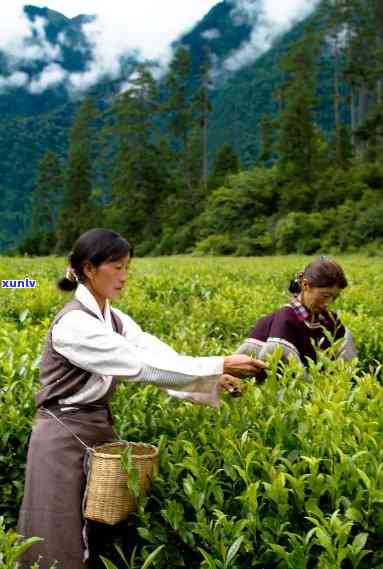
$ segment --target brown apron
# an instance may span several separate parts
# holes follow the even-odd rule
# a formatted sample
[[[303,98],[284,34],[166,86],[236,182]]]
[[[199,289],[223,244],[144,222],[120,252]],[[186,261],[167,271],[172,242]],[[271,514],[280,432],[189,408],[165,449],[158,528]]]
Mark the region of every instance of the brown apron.
[[[81,443],[53,417],[46,414],[43,410],[39,410],[35,420],[29,446],[24,497],[19,517],[18,532],[27,537],[35,536],[42,537],[44,541],[31,547],[23,558],[19,569],[30,569],[31,564],[39,558],[40,569],[48,569],[56,560],[58,569],[83,569],[89,566],[84,560],[85,543],[83,533],[82,501],[86,480],[83,466],[85,450]],[[52,412],[89,447],[115,440],[109,408],[107,405],[83,405],[78,410],[61,412],[59,407],[49,407]]]
[[[58,401],[73,394],[85,384],[91,374],[77,367],[54,350],[52,340],[52,328],[64,314],[73,310],[80,310],[97,317],[78,301],[74,299],[67,303],[54,320],[48,335],[40,366],[41,389],[35,396],[39,408],[35,419],[29,444],[24,495],[19,517],[18,532],[25,537],[41,537],[44,541],[31,547],[24,556],[20,565],[20,569],[30,569],[31,564],[40,556],[40,569],[49,569],[56,560],[58,569],[84,569],[89,565],[84,561],[87,541],[82,514],[82,503],[86,480],[84,468],[84,459],[86,450],[77,437],[88,447],[93,447],[116,439],[113,429],[109,403],[116,385],[115,378],[105,396],[91,404],[74,404],[70,410],[58,405]],[[121,335],[123,327],[121,320],[111,311],[113,329]],[[50,415],[45,411],[44,407],[55,415]]]

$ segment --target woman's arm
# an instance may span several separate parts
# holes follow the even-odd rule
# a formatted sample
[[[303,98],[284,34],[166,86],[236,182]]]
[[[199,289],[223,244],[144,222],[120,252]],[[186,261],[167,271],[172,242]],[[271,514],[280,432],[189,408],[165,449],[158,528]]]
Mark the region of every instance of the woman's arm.
[[[285,307],[263,318],[256,322],[248,337],[239,347],[236,352],[250,355],[254,355],[259,359],[264,360],[277,349],[282,349],[283,358],[287,360],[291,358],[295,360],[299,366],[303,367],[303,363],[297,348],[297,335],[296,324],[289,308]]]
[[[223,357],[199,357],[181,356],[174,352],[160,352],[142,348],[135,345],[125,337],[106,328],[103,322],[81,311],[71,311],[63,316],[53,328],[52,333],[52,340],[54,349],[75,365],[90,372],[102,375],[123,377],[130,381],[156,384],[162,386],[176,389],[180,387],[184,388],[194,381],[202,377],[217,380],[223,372]]]
[[[223,372],[239,375],[243,373],[253,374],[262,364],[246,356],[228,356],[194,357],[180,355],[173,350],[154,350],[142,346],[138,347],[128,338],[107,329],[102,321],[79,310],[66,313],[53,328],[52,333],[53,346],[55,350],[75,365],[92,373],[108,376],[115,376],[122,377],[132,382],[149,383],[173,389],[180,389],[186,391],[193,390],[207,380],[218,381]]]

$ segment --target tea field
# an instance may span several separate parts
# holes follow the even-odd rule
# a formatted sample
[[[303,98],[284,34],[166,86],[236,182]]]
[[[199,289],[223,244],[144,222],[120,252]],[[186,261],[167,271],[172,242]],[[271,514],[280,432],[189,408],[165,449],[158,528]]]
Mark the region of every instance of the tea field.
[[[109,550],[109,568],[118,567],[172,569],[180,566],[190,569],[383,569],[383,394],[381,364],[383,360],[383,259],[357,256],[337,257],[346,271],[350,285],[337,301],[336,310],[352,331],[361,357],[349,364],[331,360],[331,351],[320,356],[317,364],[310,367],[310,379],[304,382],[296,369],[271,361],[267,380],[259,386],[252,378],[243,382],[244,396],[236,400],[224,395],[220,410],[195,406],[168,397],[154,388],[121,384],[112,402],[118,432],[122,438],[160,445],[160,468],[150,495],[141,501],[139,510],[119,532],[118,540],[120,552]],[[198,355],[230,354],[240,343],[256,319],[287,301],[286,284],[310,259],[296,256],[264,258],[208,258],[180,257],[134,260],[123,297],[114,304],[127,312],[148,331],[162,338],[180,352]],[[0,517],[0,569],[14,569],[18,552],[13,531],[22,494],[27,441],[34,414],[33,394],[38,380],[37,359],[51,320],[69,296],[58,291],[54,282],[65,273],[64,258],[0,258],[0,279],[36,279],[36,288],[0,289]]]

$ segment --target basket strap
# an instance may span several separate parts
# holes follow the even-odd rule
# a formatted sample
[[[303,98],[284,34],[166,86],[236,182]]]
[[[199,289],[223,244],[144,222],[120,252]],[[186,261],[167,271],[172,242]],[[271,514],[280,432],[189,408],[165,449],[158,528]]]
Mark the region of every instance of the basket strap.
[[[41,406],[40,409],[43,412],[51,416],[52,417],[62,426],[76,438],[86,450],[90,451],[94,450],[90,447],[84,443],[76,433],[75,433],[62,421],[51,411],[45,407]]]

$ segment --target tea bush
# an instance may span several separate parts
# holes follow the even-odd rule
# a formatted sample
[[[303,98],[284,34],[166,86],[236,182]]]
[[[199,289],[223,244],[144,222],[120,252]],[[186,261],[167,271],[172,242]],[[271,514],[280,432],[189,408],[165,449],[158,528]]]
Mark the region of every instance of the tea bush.
[[[120,557],[120,567],[149,565],[154,551],[156,568],[182,567],[208,569],[261,567],[266,568],[316,569],[383,568],[383,390],[380,380],[380,364],[383,354],[383,309],[381,301],[383,259],[357,256],[341,258],[351,285],[337,302],[337,312],[354,333],[361,359],[348,365],[332,361],[328,354],[321,354],[318,363],[310,368],[310,381],[304,382],[295,368],[277,365],[276,357],[271,363],[267,381],[261,385],[247,379],[242,399],[225,398],[219,410],[195,406],[170,398],[155,388],[121,384],[113,401],[117,429],[121,437],[160,445],[160,470],[149,496],[141,501],[138,513],[131,516],[120,544],[126,563]],[[246,335],[254,320],[287,301],[286,283],[309,259],[301,257],[246,259],[174,257],[170,258],[134,260],[125,293],[116,304],[130,314],[144,327],[182,352],[203,355],[230,353]],[[14,527],[22,493],[27,441],[35,410],[33,395],[37,382],[37,360],[50,320],[67,297],[55,289],[54,281],[65,272],[65,260],[57,258],[34,259],[20,258],[0,260],[0,278],[35,278],[39,285],[33,290],[1,290],[0,372],[1,376],[0,407],[0,512],[9,527]]]

